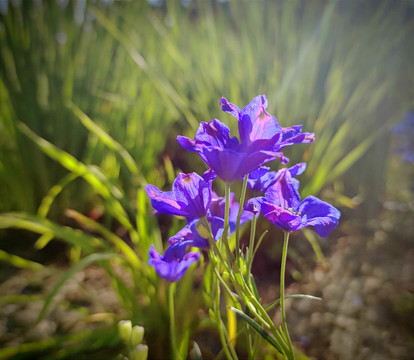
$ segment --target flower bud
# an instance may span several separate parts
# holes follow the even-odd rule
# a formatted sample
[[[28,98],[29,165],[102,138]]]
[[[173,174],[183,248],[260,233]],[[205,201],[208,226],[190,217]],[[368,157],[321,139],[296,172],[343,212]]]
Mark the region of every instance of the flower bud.
[[[131,346],[134,347],[142,343],[143,338],[144,334],[144,328],[141,326],[140,326],[137,325],[132,328],[131,339]]]
[[[209,231],[205,224],[204,219],[200,219],[196,224],[196,229],[200,236],[208,239],[210,235]]]
[[[130,320],[120,320],[118,324],[118,331],[121,338],[125,343],[129,343],[130,341],[132,328],[132,324]]]
[[[130,352],[130,360],[146,360],[148,355],[148,346],[143,344],[141,344],[137,346]]]

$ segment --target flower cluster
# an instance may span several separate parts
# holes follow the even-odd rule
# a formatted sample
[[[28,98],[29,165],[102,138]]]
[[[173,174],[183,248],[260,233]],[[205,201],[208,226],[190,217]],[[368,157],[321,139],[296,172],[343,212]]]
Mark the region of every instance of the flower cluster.
[[[177,141],[185,150],[197,152],[210,169],[201,176],[195,173],[179,174],[172,185],[172,191],[164,192],[153,185],[147,185],[146,190],[155,212],[185,217],[188,222],[185,227],[169,239],[170,246],[162,256],[152,246],[149,253],[149,262],[162,278],[172,282],[180,279],[190,265],[199,259],[199,252],[186,252],[188,248],[209,248],[211,241],[216,241],[222,237],[225,230],[225,197],[220,197],[212,191],[212,183],[218,177],[228,185],[247,176],[247,185],[252,192],[265,195],[248,200],[240,214],[239,226],[261,212],[270,222],[288,232],[294,231],[312,225],[320,236],[327,236],[338,223],[340,212],[332,206],[310,195],[301,202],[299,194],[299,182],[295,177],[305,170],[307,164],[300,164],[274,172],[262,165],[278,158],[284,165],[290,160],[280,151],[290,145],[314,142],[314,133],[302,133],[302,126],[280,127],[277,119],[266,111],[268,103],[264,94],[256,97],[245,107],[241,109],[224,98],[220,102],[222,110],[234,116],[238,122],[239,138],[230,136],[230,129],[217,119],[201,123],[193,139],[182,136],[177,136]],[[228,201],[229,205],[228,228],[230,234],[235,231],[240,206],[234,199],[234,194],[230,193]]]

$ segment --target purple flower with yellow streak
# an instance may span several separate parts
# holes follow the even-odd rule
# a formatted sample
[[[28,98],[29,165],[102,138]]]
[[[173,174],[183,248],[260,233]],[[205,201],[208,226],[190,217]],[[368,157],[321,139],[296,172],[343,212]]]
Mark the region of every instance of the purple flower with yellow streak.
[[[171,191],[163,192],[153,185],[148,185],[145,187],[147,194],[151,201],[151,204],[156,211],[160,213],[180,216],[184,216],[189,221],[195,218],[201,218],[205,216],[212,200],[212,180],[215,178],[207,171],[204,178],[193,172],[189,174],[180,173],[174,181]]]
[[[260,211],[267,220],[287,232],[295,231],[307,226],[313,226],[315,230],[320,236],[325,237],[337,226],[340,216],[340,212],[333,206],[313,196],[309,196],[301,201],[297,185],[288,169],[281,169],[280,175],[275,183],[267,189],[264,197],[254,198],[247,201],[245,209],[257,214]]]
[[[222,110],[234,116],[238,121],[238,125],[241,143],[248,147],[272,151],[278,151],[275,150],[282,140],[282,131],[275,117],[271,115],[266,111],[268,104],[267,98],[263,95],[259,95],[254,98],[247,106],[240,110],[239,107],[231,103],[223,97],[220,102]]]
[[[266,110],[268,106],[268,101],[265,95],[258,95],[248,105],[241,110],[236,106],[223,97],[220,102],[222,110],[232,115],[237,119],[241,142],[248,145],[271,151],[278,152],[286,146],[303,143],[309,143],[314,141],[314,133],[302,133],[302,125],[297,125],[285,128],[280,127],[275,117],[269,114]],[[285,157],[283,163],[288,162]]]
[[[248,144],[240,143],[237,137],[230,137],[230,129],[216,118],[209,122],[201,122],[195,136],[194,140],[183,136],[178,136],[177,140],[184,149],[190,151],[197,152],[206,164],[225,182],[231,183],[242,177],[246,174],[256,169],[265,163],[273,160],[276,158],[283,158],[283,154],[266,150],[270,147],[264,143],[261,147],[259,142],[252,144]],[[281,135],[276,135],[277,138]]]

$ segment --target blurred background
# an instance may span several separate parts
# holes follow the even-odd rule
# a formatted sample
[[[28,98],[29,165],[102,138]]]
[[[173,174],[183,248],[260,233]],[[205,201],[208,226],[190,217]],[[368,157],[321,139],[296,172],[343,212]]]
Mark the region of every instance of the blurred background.
[[[337,206],[343,213],[339,228],[325,240],[310,231],[292,235],[288,266],[288,292],[304,292],[324,298],[322,303],[299,300],[288,304],[288,321],[296,347],[314,359],[411,359],[414,349],[414,200],[413,196],[414,164],[401,155],[413,151],[414,103],[414,1],[347,0],[239,1],[188,0],[174,1],[0,0],[0,342],[0,359],[114,359],[122,346],[116,334],[116,321],[125,317],[145,327],[150,359],[168,358],[168,314],[165,285],[146,264],[149,245],[154,242],[159,247],[184,224],[168,217],[154,217],[143,188],[147,182],[167,190],[178,172],[202,172],[207,168],[195,154],[182,152],[175,139],[180,134],[193,137],[200,122],[218,118],[237,132],[237,122],[219,109],[219,101],[222,96],[242,108],[260,93],[269,99],[268,112],[276,116],[282,128],[303,123],[303,131],[315,133],[316,142],[286,149],[291,165],[304,160],[309,166],[300,179],[302,196],[314,195]],[[196,341],[205,359],[214,358],[220,345],[208,319],[208,302],[203,296],[203,270],[199,267],[188,272],[177,288],[178,330],[191,352]],[[282,234],[273,229],[266,237],[252,269],[264,299],[270,301],[277,297],[277,283]],[[263,343],[263,358],[277,358]],[[392,131],[405,118],[403,132]],[[258,229],[268,229],[270,224],[261,222]]]

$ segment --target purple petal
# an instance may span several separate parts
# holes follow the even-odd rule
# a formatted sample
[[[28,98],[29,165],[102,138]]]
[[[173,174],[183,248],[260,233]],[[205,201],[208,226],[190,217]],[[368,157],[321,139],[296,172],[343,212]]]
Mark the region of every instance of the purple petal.
[[[183,136],[177,136],[177,140],[182,147],[186,150],[191,151],[200,151],[203,146],[212,146],[221,148],[238,149],[239,143],[237,137],[230,138],[230,129],[223,123],[216,119],[214,119],[209,122],[201,122],[199,127],[196,133],[194,141],[188,138]]]
[[[182,211],[186,213],[186,218],[200,218],[206,215],[208,207],[210,206],[211,200],[211,182],[205,182],[202,177],[195,173],[186,174],[180,173],[175,180],[173,184],[173,193]]]
[[[266,110],[268,103],[265,95],[258,95],[248,105],[241,110],[235,105],[222,98],[220,105],[222,106],[222,110],[229,113],[238,119],[238,123],[240,138],[241,142],[246,150],[252,146],[251,151],[265,150],[269,151],[273,150],[280,141],[282,136],[281,129],[275,117],[270,115]]]
[[[195,141],[187,137],[179,135],[176,139],[177,139],[177,141],[182,147],[185,150],[195,152],[193,151],[197,151],[197,145]]]
[[[210,222],[212,234],[215,241],[222,237],[223,232],[224,228],[224,219],[219,217],[213,216],[212,216],[208,218],[209,223]]]
[[[239,144],[237,137],[230,138],[230,129],[225,124],[221,122],[217,119],[214,119],[209,122],[202,122],[199,127],[196,133],[195,138],[195,142],[209,146],[214,146],[222,148],[237,148]]]
[[[237,106],[231,103],[226,99],[223,96],[220,102],[220,106],[222,107],[222,111],[226,112],[232,115],[238,120],[239,120],[239,116],[240,110]]]
[[[206,162],[222,180],[228,183],[231,183],[239,179],[248,173],[256,169],[265,163],[273,160],[281,154],[265,151],[258,151],[250,153],[240,152],[230,150],[208,147],[204,147],[202,153]]]
[[[265,199],[264,197],[259,197],[255,198],[252,198],[247,201],[244,206],[244,210],[246,211],[254,214],[257,215],[260,213],[262,204]]]
[[[182,253],[184,248],[186,247],[174,245],[168,248],[164,256],[161,256],[155,249],[152,244],[149,253],[149,264],[154,266],[155,269],[159,275],[161,277],[168,281],[173,282],[178,281],[184,274],[190,265],[199,259],[200,255],[198,252],[191,252],[187,254]]]
[[[288,169],[288,170],[293,178],[294,177],[298,175],[300,175],[305,171],[307,166],[306,163],[299,163],[289,168]]]
[[[268,202],[280,207],[284,209],[297,209],[300,204],[300,196],[297,187],[297,183],[292,178],[290,172],[285,168],[280,170],[278,179],[275,183],[268,188],[265,194],[265,197]]]
[[[287,128],[281,128],[282,132],[283,133],[281,142],[278,147],[273,150],[278,151],[284,148],[284,147],[296,144],[305,143],[310,143],[314,141],[315,137],[313,133],[301,133],[302,127],[302,125],[298,125]]]
[[[210,182],[214,181],[217,177],[217,175],[211,168],[203,173],[202,178],[203,178],[205,182]]]
[[[256,192],[265,192],[269,186],[270,186],[277,180],[276,177],[277,173],[273,171],[267,171],[271,168],[263,166],[249,173],[247,184],[248,188]]]
[[[339,211],[333,206],[313,196],[309,196],[303,200],[298,210],[301,214],[302,220],[302,227],[310,225],[314,227],[316,232],[322,237],[326,237],[338,224],[339,219],[341,215]]]
[[[281,138],[281,129],[275,117],[267,113],[266,109],[268,105],[267,98],[263,95],[259,95],[252,100],[245,108],[243,108],[239,114],[239,130],[241,142],[244,144],[249,145],[257,141],[261,141],[260,150],[272,150]]]
[[[154,185],[146,185],[145,189],[149,198],[150,198],[152,207],[159,213],[182,216],[187,216],[186,212],[182,211],[174,196],[172,192],[164,192],[160,190]]]
[[[261,205],[261,211],[264,217],[268,220],[273,224],[281,228],[285,231],[289,232],[297,230],[301,227],[301,218],[298,214],[293,214],[290,210],[282,208],[282,207],[272,204],[264,200]]]
[[[248,179],[256,180],[259,179],[264,176],[267,175],[270,169],[270,167],[262,166],[261,167],[249,173]]]
[[[163,260],[167,262],[170,262],[174,260],[181,261],[185,255],[188,242],[177,242],[169,247],[165,252],[163,256]]]
[[[189,225],[186,226],[180,230],[174,235],[168,239],[168,242],[172,245],[179,242],[183,242],[190,241],[194,240],[194,236],[193,233],[192,233]]]

